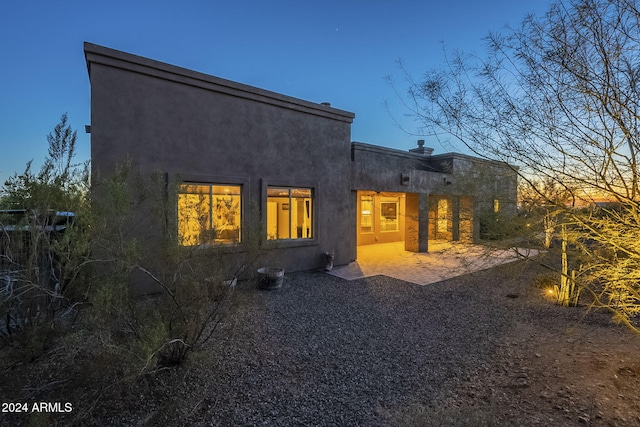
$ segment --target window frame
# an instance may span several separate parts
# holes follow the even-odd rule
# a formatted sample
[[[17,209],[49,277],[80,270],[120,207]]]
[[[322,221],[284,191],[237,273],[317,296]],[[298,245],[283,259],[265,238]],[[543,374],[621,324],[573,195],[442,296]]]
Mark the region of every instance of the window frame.
[[[379,221],[380,225],[379,230],[380,233],[395,233],[400,231],[400,197],[386,196],[382,197],[381,195],[379,202],[380,207],[379,210]],[[383,213],[382,204],[395,204],[395,220],[394,222],[395,228],[391,230],[386,229],[387,222],[386,217]],[[386,225],[383,228],[383,222]],[[385,218],[383,221],[383,217]]]
[[[268,181],[263,179],[261,183],[262,190],[261,205],[261,210],[263,217],[262,241],[265,246],[270,247],[285,247],[314,246],[318,245],[318,219],[319,187],[316,182],[304,181],[296,181],[292,183],[285,181]],[[268,239],[268,192],[269,188],[298,189],[307,189],[311,190],[311,238]]]
[[[376,211],[375,206],[375,196],[369,194],[367,195],[360,195],[360,201],[359,199],[360,207],[360,234],[375,234],[376,230],[375,223],[375,215]],[[366,215],[369,219],[370,223],[370,231],[363,231],[363,220]],[[363,204],[364,201],[370,203],[370,210],[365,215],[364,211]],[[367,198],[370,200],[363,200]]]
[[[215,248],[224,251],[234,251],[238,249],[242,249],[246,244],[247,237],[246,235],[247,225],[251,219],[247,217],[249,211],[246,208],[249,199],[250,189],[250,182],[248,178],[235,176],[207,175],[196,175],[192,174],[184,175],[172,175],[167,173],[167,182],[175,182],[175,187],[173,191],[168,191],[168,193],[173,193],[172,197],[175,204],[173,234],[177,241],[179,247],[184,249],[203,248]],[[179,229],[178,199],[181,185],[207,185],[211,187],[216,186],[236,186],[240,187],[239,240],[234,242],[204,243],[193,245],[184,245],[180,244]]]

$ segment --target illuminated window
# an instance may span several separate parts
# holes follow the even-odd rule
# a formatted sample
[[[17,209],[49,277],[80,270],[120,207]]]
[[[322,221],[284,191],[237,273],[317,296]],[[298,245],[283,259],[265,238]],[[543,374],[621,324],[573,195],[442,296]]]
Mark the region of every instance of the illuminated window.
[[[362,233],[369,233],[374,231],[373,222],[373,215],[374,205],[372,196],[361,196],[361,222],[360,224]]]
[[[181,246],[192,246],[204,244],[227,244],[241,242],[241,185],[201,184],[181,184],[178,193],[177,213],[178,225],[178,241]]]
[[[399,229],[398,216],[398,211],[399,203],[398,198],[382,197],[380,204],[380,231],[396,231]]]
[[[500,210],[500,201],[498,199],[494,199],[493,202],[493,209],[494,213],[498,213]]]
[[[449,215],[449,207],[447,199],[439,199],[437,205],[437,232],[443,233],[448,231]]]
[[[267,239],[271,240],[288,239],[311,239],[313,236],[313,193],[311,188],[268,187],[267,192]]]

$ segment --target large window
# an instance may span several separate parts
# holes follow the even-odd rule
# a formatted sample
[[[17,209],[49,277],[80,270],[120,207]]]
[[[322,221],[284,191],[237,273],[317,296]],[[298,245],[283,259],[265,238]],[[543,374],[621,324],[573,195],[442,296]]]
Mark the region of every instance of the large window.
[[[439,199],[437,203],[437,233],[444,233],[448,231],[449,217],[449,205],[447,199]]]
[[[397,197],[382,197],[380,204],[380,231],[398,231],[399,227],[398,219],[399,201]]]
[[[313,238],[313,189],[306,188],[267,187],[267,239],[271,240],[288,239],[309,239]]]
[[[373,217],[374,211],[374,203],[373,196],[361,196],[361,225],[360,223],[362,233],[370,233],[374,231]]]
[[[241,185],[235,185],[190,183],[180,185],[178,193],[177,213],[178,225],[178,242],[184,246],[192,246],[206,244],[227,244],[239,242],[241,238]]]

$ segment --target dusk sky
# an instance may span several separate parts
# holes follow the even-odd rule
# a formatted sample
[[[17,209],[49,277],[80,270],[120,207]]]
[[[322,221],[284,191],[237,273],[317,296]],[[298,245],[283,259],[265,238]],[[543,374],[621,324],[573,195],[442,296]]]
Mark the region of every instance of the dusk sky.
[[[357,114],[352,127],[352,140],[406,150],[414,147],[418,138],[399,128],[395,122],[399,120],[408,132],[416,132],[416,126],[406,115],[385,77],[390,75],[404,92],[403,76],[397,65],[399,58],[413,76],[418,78],[426,71],[443,63],[442,41],[447,48],[482,54],[484,47],[482,37],[507,25],[517,26],[527,13],[544,15],[549,1],[513,0],[321,0],[148,1],[126,0],[95,1],[87,0],[2,1],[0,5],[0,49],[2,56],[0,71],[0,184],[16,172],[21,172],[29,160],[34,159],[34,170],[38,170],[47,152],[46,136],[67,111],[70,125],[78,131],[78,161],[88,160],[90,151],[90,136],[84,132],[84,126],[90,123],[90,87],[83,51],[83,41],[90,42],[313,102],[330,102],[332,106]],[[439,154],[448,148],[427,142]]]

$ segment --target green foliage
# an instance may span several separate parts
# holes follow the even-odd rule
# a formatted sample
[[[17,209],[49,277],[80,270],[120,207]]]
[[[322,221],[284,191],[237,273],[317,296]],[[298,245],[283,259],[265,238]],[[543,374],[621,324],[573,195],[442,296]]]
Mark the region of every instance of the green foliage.
[[[24,171],[11,177],[6,181],[0,194],[4,208],[35,210],[41,211],[52,210],[65,211],[85,205],[89,182],[89,173],[88,164],[77,164],[73,163],[76,151],[77,131],[72,130],[67,121],[67,116],[65,112],[52,132],[46,136],[49,145],[48,154],[38,174],[31,170],[32,161],[28,162]]]
[[[487,240],[491,241],[511,239],[521,237],[525,234],[526,226],[526,219],[520,216],[505,215],[499,212],[488,212],[479,215],[480,231],[480,238],[483,240]]]
[[[22,174],[17,174],[6,181],[0,193],[3,207],[12,209],[0,215],[0,319],[0,338],[12,342],[16,333],[28,327],[37,330],[40,326],[55,322],[72,320],[75,308],[84,298],[85,274],[87,270],[90,245],[86,214],[89,208],[88,198],[88,165],[77,165],[72,162],[75,154],[76,132],[71,130],[65,113],[52,133],[48,135],[49,153],[39,173],[32,172],[30,161]]]
[[[593,297],[597,305],[611,311],[616,320],[640,332],[640,239],[640,206],[633,201],[604,209],[596,209],[587,214],[575,215],[574,220],[576,224],[571,239],[577,243],[583,261],[580,270],[589,286],[587,290]]]

